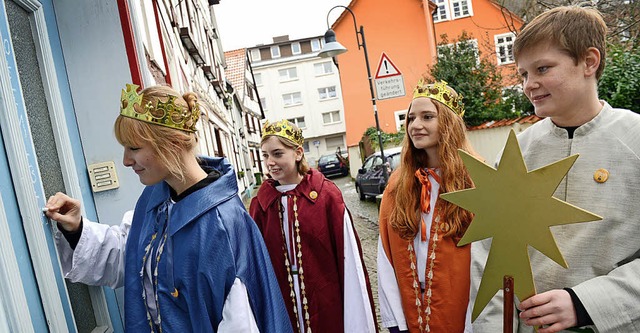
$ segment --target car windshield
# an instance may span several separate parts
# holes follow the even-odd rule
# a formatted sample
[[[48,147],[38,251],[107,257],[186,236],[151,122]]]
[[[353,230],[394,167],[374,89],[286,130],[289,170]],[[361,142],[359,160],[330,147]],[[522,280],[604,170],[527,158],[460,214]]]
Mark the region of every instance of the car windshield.
[[[394,170],[399,166],[400,162],[401,153],[396,153],[389,157],[390,165],[391,170]]]
[[[319,159],[319,163],[321,164],[332,163],[337,163],[339,162],[337,156],[335,155],[324,155]]]

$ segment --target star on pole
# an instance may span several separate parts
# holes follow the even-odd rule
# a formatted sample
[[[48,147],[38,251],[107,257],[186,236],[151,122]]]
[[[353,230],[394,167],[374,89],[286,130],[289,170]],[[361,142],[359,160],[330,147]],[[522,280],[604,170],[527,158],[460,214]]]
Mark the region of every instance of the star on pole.
[[[573,155],[530,172],[527,169],[513,129],[509,135],[499,166],[495,169],[463,151],[458,151],[475,185],[475,188],[442,194],[441,198],[474,213],[475,218],[458,244],[460,246],[488,238],[493,238],[488,257],[472,313],[472,320],[475,320],[491,299],[502,286],[504,275],[511,275],[514,280],[514,293],[520,301],[536,294],[528,251],[530,245],[563,267],[568,267],[557,245],[549,227],[574,223],[601,220],[601,217],[553,197],[553,193],[579,156]]]

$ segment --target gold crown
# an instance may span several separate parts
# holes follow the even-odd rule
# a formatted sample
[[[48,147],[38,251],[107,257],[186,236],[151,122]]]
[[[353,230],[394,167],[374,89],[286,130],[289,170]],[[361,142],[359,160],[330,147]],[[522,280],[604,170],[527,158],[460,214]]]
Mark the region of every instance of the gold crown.
[[[304,141],[302,134],[302,130],[296,129],[290,125],[289,121],[285,119],[274,123],[270,123],[266,121],[262,129],[262,138],[263,138],[269,135],[274,135],[282,137],[287,139],[301,146],[303,145]]]
[[[464,115],[464,104],[462,100],[463,99],[462,95],[452,96],[446,82],[444,81],[437,82],[430,85],[426,83],[423,79],[421,79],[414,90],[413,95],[413,99],[420,97],[424,97],[433,99],[439,101],[461,117]]]
[[[143,95],[136,92],[140,86],[133,84],[127,84],[125,89],[121,91],[121,106],[120,115],[150,123],[172,128],[189,132],[196,132],[196,124],[200,115],[198,104],[190,110],[176,105],[175,102],[176,96],[168,95],[165,102],[158,100],[154,106],[150,100],[143,108],[142,103]]]

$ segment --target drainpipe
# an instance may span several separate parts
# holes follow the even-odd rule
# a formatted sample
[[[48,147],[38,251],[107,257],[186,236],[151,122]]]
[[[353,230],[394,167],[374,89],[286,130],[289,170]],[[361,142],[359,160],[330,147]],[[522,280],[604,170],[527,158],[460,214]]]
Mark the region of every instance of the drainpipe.
[[[164,43],[164,37],[162,33],[160,22],[161,22],[159,12],[159,1],[154,1],[154,14],[156,23],[156,27],[160,44],[163,60],[166,72],[165,79],[166,83],[170,86],[173,86],[171,81],[171,77],[165,48]]]
[[[127,0],[117,0],[117,4],[122,28],[126,52],[133,84],[139,85],[140,87],[144,88],[142,78],[142,74],[140,68],[140,63],[137,54],[137,49],[134,36],[133,29],[130,18],[130,12]]]

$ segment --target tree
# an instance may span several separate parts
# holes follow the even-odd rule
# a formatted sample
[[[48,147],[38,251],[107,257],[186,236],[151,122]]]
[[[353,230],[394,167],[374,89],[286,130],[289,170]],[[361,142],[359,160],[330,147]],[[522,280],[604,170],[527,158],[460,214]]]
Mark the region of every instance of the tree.
[[[455,88],[458,93],[464,96],[465,110],[464,120],[470,126],[474,126],[491,120],[508,119],[531,113],[532,109],[525,96],[516,88],[503,89],[503,78],[500,71],[495,63],[487,57],[483,57],[481,52],[465,31],[455,40],[450,43],[446,33],[441,36],[441,42],[438,46],[438,56],[437,63],[429,68],[429,74],[432,79],[445,81]]]
[[[599,81],[598,87],[599,97],[605,100],[614,107],[625,108],[640,113],[640,51],[638,46],[629,48],[625,43],[609,44],[606,59],[606,66],[602,76]]]

